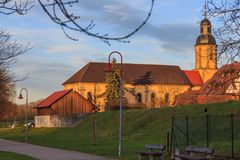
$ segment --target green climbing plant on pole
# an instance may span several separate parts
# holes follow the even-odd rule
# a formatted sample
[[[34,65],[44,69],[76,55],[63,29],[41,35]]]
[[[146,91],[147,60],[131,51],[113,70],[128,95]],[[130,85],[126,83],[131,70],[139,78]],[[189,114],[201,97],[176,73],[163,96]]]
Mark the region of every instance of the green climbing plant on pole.
[[[120,65],[116,63],[116,59],[113,58],[112,63],[112,72],[111,72],[107,74],[106,83],[106,109],[117,109],[119,108],[120,94],[120,82],[121,74]],[[122,94],[124,98],[124,89]],[[124,86],[124,81],[122,85]]]

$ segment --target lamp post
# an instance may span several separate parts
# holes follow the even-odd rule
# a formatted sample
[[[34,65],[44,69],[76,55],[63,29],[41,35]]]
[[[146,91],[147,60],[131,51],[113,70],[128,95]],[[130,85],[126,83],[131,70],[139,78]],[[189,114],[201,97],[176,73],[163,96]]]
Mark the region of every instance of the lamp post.
[[[25,142],[27,142],[28,132],[28,90],[26,88],[22,88],[20,91],[20,93],[18,99],[21,99],[19,100],[23,99],[22,92],[24,89],[26,93],[26,123],[25,138]]]
[[[119,150],[118,154],[120,158],[121,157],[122,147],[122,96],[123,98],[122,91],[122,65],[123,63],[122,54],[117,51],[114,51],[110,53],[108,58],[108,62],[105,67],[104,71],[110,73],[108,72],[112,72],[112,65],[110,61],[111,55],[115,53],[119,55],[121,59],[121,63],[120,74],[121,75],[120,78],[120,113],[119,128],[119,148],[118,152]]]

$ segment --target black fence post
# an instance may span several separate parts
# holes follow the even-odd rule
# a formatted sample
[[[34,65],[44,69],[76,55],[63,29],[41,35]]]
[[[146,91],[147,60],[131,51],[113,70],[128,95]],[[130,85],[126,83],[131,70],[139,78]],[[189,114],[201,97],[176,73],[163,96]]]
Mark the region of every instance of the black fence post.
[[[209,147],[209,118],[207,113],[206,117],[207,129],[206,131],[207,133],[207,147]]]
[[[166,144],[166,150],[168,154],[170,150],[170,135],[168,130],[166,133],[166,140],[165,144],[166,142],[165,146]]]
[[[234,126],[233,121],[233,113],[231,113],[231,145],[232,149],[231,147],[232,151],[232,158],[234,158],[234,128],[233,124]]]
[[[186,131],[187,143],[187,147],[189,144],[189,130],[188,126],[189,128],[188,116],[187,114],[186,119]]]
[[[209,115],[209,143],[211,143],[212,139],[212,126],[211,121],[212,123],[211,119],[211,115]]]

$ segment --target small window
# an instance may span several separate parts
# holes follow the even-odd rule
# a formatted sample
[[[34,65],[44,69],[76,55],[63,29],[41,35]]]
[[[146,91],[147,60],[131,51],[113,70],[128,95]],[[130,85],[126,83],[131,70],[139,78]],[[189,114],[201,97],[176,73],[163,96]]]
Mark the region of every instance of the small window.
[[[211,27],[208,27],[208,33],[211,33]]]
[[[151,103],[152,107],[155,107],[155,96],[156,98],[155,93],[152,93],[151,96]]]
[[[92,96],[91,92],[88,92],[87,94],[87,98],[89,102],[92,102]]]
[[[140,103],[142,102],[142,97],[141,93],[137,93],[137,102]]]
[[[155,93],[152,93],[151,95],[151,99],[152,101],[155,100]]]
[[[201,27],[201,33],[203,33],[203,27]]]
[[[165,96],[165,103],[168,104],[169,102],[169,93],[166,93]]]

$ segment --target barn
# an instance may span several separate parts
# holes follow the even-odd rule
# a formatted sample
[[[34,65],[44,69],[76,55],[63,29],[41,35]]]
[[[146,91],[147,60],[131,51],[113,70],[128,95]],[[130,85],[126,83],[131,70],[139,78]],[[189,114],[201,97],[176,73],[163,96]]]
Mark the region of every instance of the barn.
[[[89,113],[92,113],[94,109],[94,105],[78,93],[74,91],[71,89],[67,90],[64,90],[55,92],[39,103],[38,105],[34,107],[37,111],[37,116],[35,116],[35,126],[38,127],[61,127],[70,126],[79,119],[80,119],[84,116]]]

